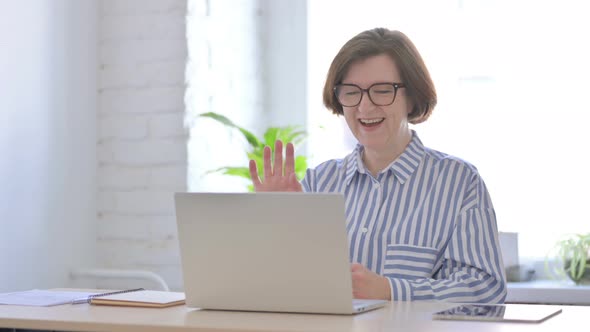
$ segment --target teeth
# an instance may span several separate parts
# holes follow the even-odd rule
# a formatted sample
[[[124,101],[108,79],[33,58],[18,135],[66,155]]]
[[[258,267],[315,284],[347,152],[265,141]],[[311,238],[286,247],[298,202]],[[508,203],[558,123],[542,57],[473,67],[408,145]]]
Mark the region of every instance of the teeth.
[[[384,118],[381,118],[377,119],[359,119],[360,122],[364,124],[372,124],[380,122],[384,120]]]

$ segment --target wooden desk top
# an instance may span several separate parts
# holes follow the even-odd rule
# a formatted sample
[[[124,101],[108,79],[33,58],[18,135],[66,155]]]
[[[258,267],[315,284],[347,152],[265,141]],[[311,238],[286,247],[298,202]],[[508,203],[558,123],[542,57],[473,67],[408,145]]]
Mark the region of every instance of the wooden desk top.
[[[184,331],[352,331],[434,331],[438,332],[475,331],[481,332],[494,331],[533,331],[538,332],[563,330],[569,326],[580,328],[587,325],[587,320],[590,315],[590,306],[561,306],[562,313],[540,324],[461,321],[438,321],[431,318],[431,313],[454,306],[453,304],[429,302],[395,302],[383,308],[351,316],[307,314],[266,313],[214,311],[194,309],[181,306],[162,309],[142,308],[130,308],[82,304],[78,305],[65,305],[50,307],[33,307],[0,305],[0,327],[53,330],[70,331],[111,331],[115,332]]]

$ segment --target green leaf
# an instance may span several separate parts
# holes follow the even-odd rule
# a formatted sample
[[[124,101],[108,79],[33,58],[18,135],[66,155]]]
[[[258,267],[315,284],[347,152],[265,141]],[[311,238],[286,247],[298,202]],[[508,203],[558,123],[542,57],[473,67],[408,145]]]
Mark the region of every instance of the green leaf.
[[[274,148],[275,140],[281,140],[285,144],[290,142],[296,145],[302,142],[306,138],[307,134],[300,126],[286,126],[284,127],[272,127],[268,128],[264,134],[264,145]]]
[[[590,254],[590,234],[572,234],[557,242],[551,251],[556,263],[556,267],[557,269],[560,265],[562,269],[555,274],[562,276],[566,274],[573,280],[578,283],[583,276],[588,265],[588,261]]]
[[[280,140],[285,144],[290,142],[296,145],[304,141],[308,134],[299,126],[270,127],[266,130],[261,140],[249,131],[237,125],[226,117],[220,114],[212,112],[199,114],[200,117],[209,118],[219,122],[227,127],[239,130],[246,139],[250,145],[250,149],[245,151],[248,159],[256,162],[258,173],[261,178],[264,178],[264,165],[263,163],[264,147],[269,146],[273,150],[270,161],[274,161],[274,147],[276,140]],[[232,176],[238,176],[243,178],[250,179],[249,167],[222,167],[206,173],[220,173]],[[296,175],[299,180],[303,179],[307,170],[307,158],[304,156],[295,156],[295,171]],[[253,185],[249,184],[248,191],[254,191]]]
[[[305,131],[295,131],[297,132],[293,132],[287,137],[285,139],[286,142],[291,142],[295,145],[298,145],[306,138],[307,134]]]
[[[255,148],[261,145],[260,141],[254,134],[247,130],[235,124],[225,116],[212,112],[204,113],[198,115],[201,117],[210,118],[219,122],[228,127],[238,129],[243,135],[251,146]]]
[[[264,144],[270,147],[274,150],[274,146],[276,139],[277,141],[278,134],[280,129],[276,127],[270,127],[265,131],[264,136]]]
[[[574,280],[580,280],[584,274],[584,270],[586,270],[586,261],[581,253],[578,253],[577,257],[575,258],[579,261],[575,262],[578,263],[572,271]]]
[[[283,143],[288,143],[290,142],[296,145],[302,141],[306,137],[306,132],[302,130],[300,126],[287,126],[285,127],[277,128],[279,129],[277,133],[276,139],[283,141]]]
[[[224,174],[229,175],[239,176],[241,177],[248,178],[249,180],[250,176],[249,169],[246,167],[226,167],[225,170]]]
[[[296,156],[295,159],[295,172],[297,177],[300,181],[304,178],[307,168],[307,158],[304,156]]]

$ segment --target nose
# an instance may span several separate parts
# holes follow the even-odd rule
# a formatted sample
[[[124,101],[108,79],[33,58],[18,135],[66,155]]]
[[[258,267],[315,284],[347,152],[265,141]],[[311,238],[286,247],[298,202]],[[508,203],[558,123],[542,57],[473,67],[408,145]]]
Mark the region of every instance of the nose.
[[[358,110],[362,112],[365,111],[370,110],[377,106],[371,101],[371,100],[369,96],[369,92],[365,90],[366,91],[362,91],[362,95],[361,100],[358,106],[357,105]]]

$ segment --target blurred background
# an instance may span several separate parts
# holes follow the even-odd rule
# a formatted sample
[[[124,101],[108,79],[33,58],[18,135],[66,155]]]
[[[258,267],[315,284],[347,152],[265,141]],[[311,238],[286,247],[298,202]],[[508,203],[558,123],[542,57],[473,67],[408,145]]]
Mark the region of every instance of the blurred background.
[[[342,44],[360,31],[380,26],[403,31],[414,41],[430,70],[438,91],[439,103],[428,122],[414,126],[425,145],[459,157],[476,165],[489,188],[502,232],[517,233],[519,261],[537,268],[537,277],[543,276],[542,263],[554,242],[567,233],[588,233],[590,213],[585,206],[590,182],[585,160],[590,133],[585,127],[590,114],[587,103],[590,49],[586,40],[588,5],[584,1],[480,0],[352,1],[256,0],[29,0],[0,3],[0,291],[85,285],[92,281],[103,287],[107,281],[83,271],[105,269],[127,279],[131,270],[146,282],[155,282],[150,273],[160,276],[171,289],[182,290],[182,282],[172,195],[176,191],[246,191],[247,180],[208,171],[221,167],[247,165],[247,144],[239,132],[197,114],[214,111],[260,136],[270,126],[301,125],[308,133],[307,141],[296,149],[313,166],[327,159],[344,157],[356,144],[343,121],[323,108],[321,94],[329,63]]]

